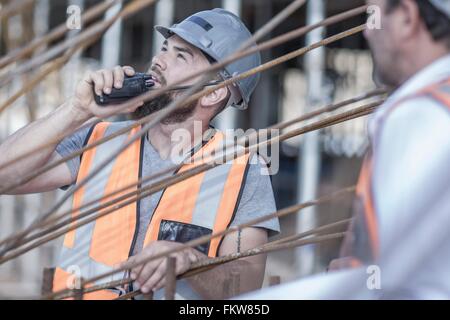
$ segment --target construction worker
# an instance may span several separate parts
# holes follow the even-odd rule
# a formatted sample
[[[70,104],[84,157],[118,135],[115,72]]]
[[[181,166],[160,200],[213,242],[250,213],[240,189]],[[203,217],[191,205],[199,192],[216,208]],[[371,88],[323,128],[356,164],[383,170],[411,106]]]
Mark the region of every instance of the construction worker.
[[[272,188],[266,165],[260,157],[247,154],[176,184],[68,233],[65,239],[54,277],[54,290],[61,290],[74,285],[77,278],[88,279],[111,270],[125,262],[137,263],[169,250],[175,250],[190,240],[224,230],[276,210]],[[126,109],[122,105],[100,106],[95,103],[93,89],[97,95],[109,94],[113,88],[121,89],[125,76],[134,76],[135,70],[128,66],[89,73],[77,86],[74,97],[50,114],[13,134],[0,147],[0,164],[64,134],[72,135],[0,171],[1,185],[7,185],[19,176],[26,175],[47,163],[56,161],[129,125],[133,122],[102,122],[94,126],[77,130],[83,124],[95,117],[103,119],[114,115],[132,113],[136,119],[158,112],[183,93],[171,92],[146,103],[138,103]],[[256,74],[231,86],[218,89],[195,102],[174,111],[150,129],[148,133],[129,147],[82,188],[75,192],[73,206],[76,208],[97,198],[137,182],[139,178],[150,176],[174,165],[171,156],[176,145],[172,138],[174,133],[183,130],[190,134],[187,151],[183,158],[193,158],[200,153],[212,150],[224,141],[224,134],[210,127],[211,120],[228,106],[246,109],[259,78]],[[169,85],[180,79],[200,71],[230,55],[252,36],[238,16],[222,9],[198,12],[170,28],[159,26],[155,27],[165,38],[161,50],[153,59],[149,70],[156,88]],[[177,298],[225,298],[224,286],[232,271],[240,274],[240,292],[250,291],[261,287],[264,276],[266,256],[262,255],[243,259],[216,268],[208,272],[177,282]],[[139,127],[98,146],[38,177],[13,191],[14,194],[42,192],[71,186],[99,168],[95,167],[124,144],[127,138],[138,131]],[[172,254],[176,259],[176,274],[183,274],[194,263],[207,258],[235,253],[267,243],[268,231],[279,232],[279,221],[275,219],[212,240],[206,244]],[[134,282],[127,290],[139,289],[144,293],[155,292],[155,300],[162,297],[162,288],[165,283],[166,259],[162,258],[146,263],[97,282],[102,283],[131,276]],[[260,54],[253,54],[229,65],[220,72],[220,78],[224,79],[260,65]],[[85,295],[86,299],[112,299],[127,291],[120,288],[111,288]],[[180,171],[186,170],[201,163],[184,164]],[[197,77],[181,85],[192,85],[201,78]],[[195,127],[200,123],[200,133]],[[144,187],[154,181],[147,181]]]
[[[448,232],[450,221],[450,0],[368,0],[367,4],[377,6],[382,14],[381,29],[368,29],[364,32],[373,55],[375,70],[374,77],[377,82],[392,87],[395,91],[370,120],[368,127],[371,145],[365,160],[357,187],[355,206],[355,218],[341,249],[341,258],[332,262],[332,268],[342,270],[302,281],[257,295],[246,296],[246,298],[379,298],[450,299],[450,238]]]

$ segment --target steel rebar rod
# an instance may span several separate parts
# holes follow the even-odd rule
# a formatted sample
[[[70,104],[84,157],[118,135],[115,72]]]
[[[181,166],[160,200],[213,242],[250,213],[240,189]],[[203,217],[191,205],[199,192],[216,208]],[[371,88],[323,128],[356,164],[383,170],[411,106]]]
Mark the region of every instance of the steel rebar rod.
[[[130,189],[157,178],[165,174],[178,171],[181,167],[181,165],[175,165],[150,176],[141,178],[136,182],[108,194],[95,199],[81,206],[73,208],[48,221],[45,226],[50,226],[50,229],[36,233],[25,239],[21,244],[22,245],[63,227],[68,224],[72,223],[85,217],[95,212],[96,211],[107,207],[134,195],[139,194],[140,190],[135,190],[124,195],[119,198],[114,198],[103,204],[102,206],[80,214],[75,217],[71,217],[67,218],[63,221],[57,222],[61,219],[101,201],[107,199],[109,199]],[[362,98],[372,97],[377,91],[377,90],[364,94],[357,98],[353,98],[339,103],[330,105],[293,120],[282,123],[272,126],[272,128],[285,128],[296,123],[303,121],[326,112],[334,111],[348,103],[352,103],[358,101]],[[8,241],[12,241],[10,237],[1,241],[0,244],[1,245]],[[235,146],[233,145],[226,145],[224,149],[225,150]],[[22,234],[17,234],[14,236],[22,236]]]
[[[62,235],[68,232],[110,213],[161,190],[169,186],[184,180],[221,164],[214,163],[214,159],[209,162],[178,174],[168,178],[164,181],[149,186],[135,192],[137,196],[131,199],[118,204],[116,202],[103,205],[99,207],[93,208],[87,211],[85,215],[90,215],[109,206],[114,205],[114,207],[98,214],[75,225],[72,224],[68,229],[60,231],[53,235],[47,237],[23,249],[1,258],[0,263],[1,264],[14,258]],[[266,145],[270,143],[280,142],[295,136],[326,127],[331,124],[335,124],[367,114],[373,111],[380,102],[367,105],[344,113],[345,114],[333,116],[328,118],[284,134],[278,137],[275,137],[267,141],[263,141],[247,147],[247,152],[254,152],[258,146]],[[8,251],[14,249],[20,244],[19,239],[13,239],[14,245],[9,246],[3,251]],[[223,157],[220,154],[218,158]]]
[[[188,276],[184,276],[181,278],[186,278],[204,272],[211,270],[213,268],[223,264],[243,258],[248,257],[284,250],[290,249],[312,244],[316,244],[321,242],[339,239],[345,236],[346,232],[337,233],[324,235],[302,240],[298,240],[281,243],[275,245],[271,245],[263,246],[247,250],[241,253],[236,253],[221,257],[211,259],[205,262],[206,267],[198,267],[198,270],[193,270]],[[134,297],[143,293],[139,290],[136,290],[119,297],[114,300],[122,300]],[[129,278],[127,283],[132,282]]]
[[[116,269],[110,272],[104,273],[87,280],[87,282],[94,282],[115,274],[154,260],[165,257],[171,254],[190,248],[195,247],[201,244],[209,242],[211,239],[224,236],[230,233],[238,231],[252,226],[256,224],[276,218],[280,218],[299,211],[307,207],[327,202],[331,199],[336,199],[340,197],[354,192],[355,187],[349,187],[351,188],[346,188],[336,192],[336,193],[297,205],[286,208],[265,216],[257,218],[243,224],[229,228],[221,232],[217,232],[211,235],[204,236],[186,243],[174,250],[160,253],[139,263],[130,264],[125,267]]]
[[[51,48],[42,54],[15,68],[11,71],[0,77],[0,86],[3,86],[11,81],[15,77],[25,72],[35,68],[56,57],[66,50],[79,44],[94,36],[106,32],[118,19],[126,19],[148,6],[159,0],[135,0],[128,4],[115,15],[109,19],[96,23],[85,30],[74,36]]]
[[[130,195],[136,194],[137,196],[118,205],[117,201],[111,200],[110,202],[95,208],[92,208],[82,215],[87,216],[112,205],[116,206],[91,218],[82,222],[82,224],[72,225],[72,228],[81,226],[94,220],[102,216],[113,212],[118,209],[123,207],[150,195],[178,182],[220,165],[213,159],[206,163],[168,178],[164,181],[154,184],[136,191]],[[374,108],[382,102],[375,102],[349,111],[339,115],[334,116],[286,133],[277,137],[251,145],[246,148],[247,152],[252,152],[256,151],[258,147],[267,145],[269,143],[281,142],[292,137],[323,128],[327,126],[349,120],[373,112]],[[0,264],[28,251],[69,231],[59,232],[38,242],[37,244],[33,244],[11,255],[8,255],[0,259]],[[2,251],[6,252],[12,250],[21,245],[20,240],[25,236],[21,234],[18,238],[14,238],[9,241],[14,243],[7,247]],[[125,200],[129,196],[123,196],[118,201]],[[223,155],[218,155],[216,159],[220,159]],[[73,217],[69,220],[72,221]]]
[[[274,66],[299,56],[309,51],[319,47],[333,42],[357,33],[365,29],[365,25],[362,25],[326,39],[310,46],[297,50],[249,71],[241,75],[235,77],[235,78],[242,79],[250,76],[258,72],[274,67]],[[136,140],[146,133],[154,124],[162,119],[180,106],[192,101],[192,97],[188,99],[178,99],[168,107],[156,113],[152,120],[148,123],[125,144],[117,153],[118,155]],[[52,210],[53,212],[80,187],[92,178],[96,174],[92,173],[84,181],[79,183],[80,185],[66,194],[63,198]],[[115,158],[112,156],[103,162],[101,166],[97,166],[101,168]],[[0,195],[5,189],[9,190],[13,187],[9,186],[0,190]],[[18,187],[25,182],[21,181],[13,186]],[[191,88],[188,92],[194,92],[197,88]],[[234,81],[231,79],[225,82],[229,84]],[[44,214],[44,219],[51,214],[51,213]],[[217,86],[225,86],[223,83]],[[214,88],[205,91],[210,92]],[[186,94],[183,96],[190,96],[190,94]],[[198,94],[193,96],[198,98]],[[183,104],[178,102],[183,101]]]
[[[22,96],[31,90],[36,86],[44,79],[53,72],[58,70],[62,68],[70,59],[76,52],[84,50],[98,40],[101,35],[96,35],[82,43],[78,46],[70,49],[62,56],[51,62],[50,66],[33,76],[31,80],[24,84],[23,87],[0,106],[0,114],[7,108],[10,106]]]
[[[155,114],[152,118],[117,151],[97,166],[99,170],[91,172],[83,179],[79,181],[76,187],[64,195],[61,200],[56,203],[51,209],[44,213],[44,215],[34,220],[28,228],[28,232],[48,218],[52,214],[74,193],[78,190],[98,173],[119,154],[138,139],[148,132],[148,130],[172,112],[184,104],[187,98],[193,94],[202,87],[203,84],[207,82],[215,75],[211,72],[203,76],[201,80],[185,92],[177,99],[171,103],[164,109]],[[246,41],[238,51],[238,53],[244,51],[245,48],[252,45],[254,41],[264,36],[263,29],[265,33],[271,32],[270,31],[283,21],[278,18],[286,12],[292,10],[292,6],[288,6],[261,28],[256,34]],[[116,16],[119,17],[123,17],[127,12],[131,12],[136,8],[132,5],[136,3],[134,1]],[[8,251],[8,247],[0,252],[0,256],[2,256]],[[156,0],[150,0],[146,2],[152,3]],[[277,24],[273,23],[277,20]],[[300,3],[300,0],[295,1]]]
[[[56,27],[43,36],[36,38],[30,43],[23,47],[19,49],[14,50],[5,56],[0,59],[0,69],[1,69],[14,62],[33,53],[37,49],[42,46],[56,40],[60,38],[69,31],[70,31],[67,27],[65,21],[64,23]],[[121,2],[123,0],[107,0],[94,6],[81,15],[81,20],[82,24],[88,24],[96,18],[105,12],[110,8],[116,4]]]
[[[7,17],[13,16],[19,13],[25,9],[27,7],[33,4],[37,0],[23,0],[17,1],[19,0],[15,0],[13,1],[2,8],[1,7],[0,14],[0,21]]]
[[[295,240],[299,245],[310,244],[310,242],[300,242],[298,241],[310,235],[318,234],[331,229],[348,224],[352,219],[346,219],[331,224],[325,225],[303,233],[287,237],[274,241],[269,242],[261,246],[247,250],[243,252],[234,253],[214,258],[207,258],[192,264],[189,270],[184,273],[177,276],[177,280],[184,279],[201,273],[223,264],[239,259],[256,255],[290,248],[289,245],[285,246],[280,245],[292,244]],[[110,288],[127,285],[132,282],[131,277],[119,280],[113,281],[102,284],[91,286],[85,288],[85,293],[90,293]],[[69,290],[62,295],[56,295],[52,293],[45,295],[45,299],[63,299],[70,298],[74,293]],[[315,240],[319,237],[317,237],[306,239],[306,241]],[[264,251],[273,248],[277,248],[270,251]],[[343,234],[341,233],[335,233],[332,235]]]
[[[318,27],[338,22],[353,16],[359,14],[367,7],[365,6],[336,15],[326,19],[322,22],[309,26],[303,27],[293,31],[289,34],[284,35],[268,41],[254,48],[250,48],[244,52],[212,66],[195,74],[180,80],[171,86],[156,90],[143,98],[153,99],[167,92],[172,88],[183,82],[198,76],[208,71],[215,71],[236,60],[257,51],[267,49],[279,44],[283,41],[291,40],[294,36],[298,37]],[[65,162],[80,155],[84,152],[129,131],[135,127],[140,125],[148,121],[151,115],[137,121],[131,125],[125,128],[120,130],[114,134],[104,137],[95,143],[90,144],[62,159],[53,162],[45,166],[36,172],[23,178],[20,178],[10,185],[0,188],[0,194],[17,187],[35,178],[41,174],[56,167]],[[34,152],[38,152],[42,149],[54,144],[67,136],[56,137],[56,138],[44,145],[38,147],[0,166],[0,170],[22,159],[32,155]]]

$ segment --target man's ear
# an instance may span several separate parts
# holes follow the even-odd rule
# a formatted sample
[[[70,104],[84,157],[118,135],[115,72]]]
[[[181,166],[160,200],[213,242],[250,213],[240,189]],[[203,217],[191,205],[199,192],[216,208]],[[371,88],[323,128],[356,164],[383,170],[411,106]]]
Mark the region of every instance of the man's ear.
[[[228,89],[225,87],[216,90],[209,94],[201,98],[201,104],[202,106],[207,108],[215,106],[219,103],[227,99],[228,95]]]
[[[418,32],[420,28],[424,27],[422,20],[421,22],[420,12],[418,6],[416,2],[412,0],[403,0],[400,5],[401,11],[401,18],[399,22],[398,29],[401,30],[400,35],[402,39],[409,39],[415,36]]]

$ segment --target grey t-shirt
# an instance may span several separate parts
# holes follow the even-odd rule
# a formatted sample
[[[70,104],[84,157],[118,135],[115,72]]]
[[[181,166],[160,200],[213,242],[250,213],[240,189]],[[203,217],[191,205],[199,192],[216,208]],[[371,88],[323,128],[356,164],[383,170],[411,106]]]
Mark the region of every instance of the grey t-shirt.
[[[250,164],[238,208],[231,226],[241,224],[276,211],[276,207],[270,179],[269,175],[263,175],[261,170],[267,170],[263,158],[254,156],[256,157],[250,160]],[[146,232],[154,211],[158,204],[163,191],[160,191],[140,200],[139,225],[138,235],[134,249],[133,255],[141,251],[145,237]],[[168,159],[162,159],[156,150],[146,137],[144,145],[142,172],[143,177],[149,176],[175,165]],[[63,157],[64,157],[82,148],[89,132],[89,128],[84,128],[65,139],[57,146],[56,151]],[[255,225],[255,226],[269,230],[269,235],[280,232],[280,228],[278,219],[273,219]],[[80,165],[80,157],[77,157],[67,162],[74,182],[76,179]],[[152,183],[150,180],[147,184]]]

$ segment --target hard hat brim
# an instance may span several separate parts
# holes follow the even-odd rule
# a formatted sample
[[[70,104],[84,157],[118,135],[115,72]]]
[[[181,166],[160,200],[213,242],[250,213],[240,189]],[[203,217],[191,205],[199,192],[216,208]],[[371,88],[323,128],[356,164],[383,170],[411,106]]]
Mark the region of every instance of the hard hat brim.
[[[187,42],[204,52],[211,56],[211,57],[217,61],[219,60],[218,57],[214,56],[214,53],[210,52],[204,48],[202,44],[196,39],[196,37],[190,34],[184,30],[180,28],[173,27],[169,28],[163,26],[157,25],[156,27],[155,25],[155,30],[159,32],[165,39],[169,38],[175,34]]]

